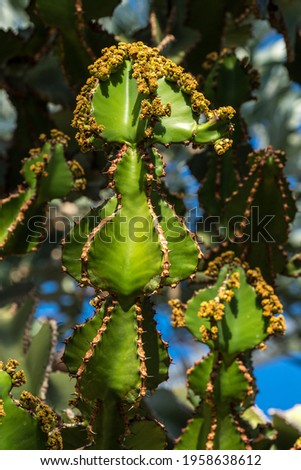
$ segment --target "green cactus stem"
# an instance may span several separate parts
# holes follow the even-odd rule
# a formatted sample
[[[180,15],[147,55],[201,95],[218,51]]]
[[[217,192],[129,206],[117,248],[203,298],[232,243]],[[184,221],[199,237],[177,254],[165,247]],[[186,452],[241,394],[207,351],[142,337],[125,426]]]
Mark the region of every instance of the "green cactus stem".
[[[103,204],[91,210],[70,232],[63,242],[63,269],[76,279],[81,286],[91,286],[97,291],[94,301],[95,315],[83,325],[78,326],[67,342],[63,359],[71,374],[77,378],[78,402],[94,411],[95,420],[87,419],[94,435],[92,447],[104,448],[107,418],[105,409],[112,409],[118,424],[115,430],[109,430],[108,446],[123,442],[123,446],[139,445],[135,436],[138,429],[151,428],[154,439],[160,439],[160,448],[164,448],[165,442],[156,423],[141,414],[140,401],[148,392],[152,392],[168,375],[169,358],[166,345],[157,331],[150,296],[164,286],[176,286],[180,281],[194,276],[202,255],[196,240],[169,202],[161,178],[165,176],[163,159],[154,144],[189,143],[200,146],[211,143],[220,155],[233,144],[228,137],[230,121],[234,114],[233,108],[225,106],[213,111],[209,107],[210,103],[197,88],[197,81],[180,67],[159,54],[159,50],[150,48],[139,42],[131,44],[122,43],[103,50],[100,58],[89,68],[91,75],[79,96],[74,114],[73,126],[78,128],[77,139],[82,150],[106,148],[108,143],[113,144],[107,172],[109,180],[108,185],[115,194]],[[136,417],[129,419],[129,413],[132,408],[139,410]]]
[[[272,287],[265,282],[259,269],[251,269],[236,258],[233,252],[226,252],[209,264],[206,274],[217,281],[210,288],[199,290],[184,307],[177,299],[170,302],[173,309],[173,325],[186,326],[196,339],[208,345],[211,352],[188,372],[188,387],[199,403],[194,416],[181,436],[177,445],[178,449],[252,449],[252,442],[259,429],[252,430],[242,415],[254,402],[256,388],[251,359],[251,352],[256,348],[265,349],[264,341],[272,335],[285,333],[285,324],[281,304]]]

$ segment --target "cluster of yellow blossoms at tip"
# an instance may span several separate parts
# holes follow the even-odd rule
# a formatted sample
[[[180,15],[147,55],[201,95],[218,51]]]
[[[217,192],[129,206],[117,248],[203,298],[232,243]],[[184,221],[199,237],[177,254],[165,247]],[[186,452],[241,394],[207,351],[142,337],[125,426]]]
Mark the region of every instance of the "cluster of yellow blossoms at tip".
[[[17,371],[16,369],[20,364],[17,360],[13,359],[9,359],[7,363],[5,365],[1,360],[0,363],[0,370],[4,370],[7,374],[9,374],[11,378],[12,384],[15,387],[19,387],[25,384],[26,382],[24,371],[22,370]]]
[[[212,261],[209,262],[207,268],[204,273],[208,276],[215,278],[217,278],[219,274],[221,268],[226,264],[237,263],[235,264],[241,265],[241,262],[239,258],[235,256],[234,252],[230,251],[226,251]]]
[[[70,141],[70,137],[61,131],[60,131],[56,129],[53,129],[50,131],[50,142],[54,144],[59,143],[63,145],[63,146],[67,146],[69,141]],[[40,134],[39,139],[42,142],[46,142],[48,139],[46,134]]]
[[[258,268],[254,269],[247,269],[247,276],[250,283],[254,288],[259,297],[263,311],[263,315],[269,318],[269,325],[267,328],[267,332],[269,335],[276,334],[284,334],[286,326],[285,325],[285,321],[283,315],[278,315],[276,318],[274,315],[283,313],[283,307],[277,296],[274,291],[273,287],[267,284]]]
[[[179,299],[172,299],[168,301],[168,303],[172,309],[172,317],[171,322],[173,327],[184,327],[185,325],[184,309],[184,305],[182,303]]]
[[[88,150],[94,138],[98,138],[105,128],[96,122],[95,118],[91,114],[91,101],[99,83],[108,80],[111,74],[116,72],[127,61],[131,61],[132,77],[136,80],[138,91],[148,99],[143,100],[140,118],[147,119],[172,115],[170,103],[163,105],[156,95],[159,81],[163,77],[168,81],[176,83],[182,92],[190,96],[191,108],[197,114],[204,114],[208,120],[228,120],[234,116],[235,111],[230,105],[214,110],[209,109],[210,103],[198,89],[198,81],[189,73],[185,72],[183,67],[176,64],[169,59],[160,54],[159,49],[146,46],[142,41],[127,44],[122,42],[115,46],[103,49],[101,56],[88,68],[91,76],[87,81],[77,98],[77,104],[71,126],[79,128],[76,137],[83,151]],[[216,144],[217,153],[222,154],[232,146],[232,139],[221,138]],[[146,136],[151,137],[151,129],[147,127]]]

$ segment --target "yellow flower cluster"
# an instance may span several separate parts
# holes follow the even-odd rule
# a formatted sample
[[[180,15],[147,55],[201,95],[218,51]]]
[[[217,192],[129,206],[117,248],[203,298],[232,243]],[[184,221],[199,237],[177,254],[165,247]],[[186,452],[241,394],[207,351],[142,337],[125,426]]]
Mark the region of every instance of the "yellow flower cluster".
[[[301,437],[299,437],[295,442],[293,446],[290,450],[301,450]]]
[[[172,309],[172,317],[171,322],[173,327],[183,327],[185,326],[184,307],[184,306],[179,299],[172,299],[168,301],[168,303]]]
[[[220,155],[224,154],[226,152],[232,147],[233,141],[232,139],[226,138],[221,138],[214,142],[214,148],[217,154]]]
[[[236,112],[232,106],[223,106],[215,110],[209,110],[207,114],[208,119],[217,120],[223,119],[222,120],[228,119],[232,119],[234,116]]]
[[[116,46],[112,46],[108,48],[103,48],[101,57],[97,59],[94,63],[88,67],[88,69],[92,75],[102,81],[107,80],[111,74],[118,70],[118,69],[124,62],[124,60],[128,58],[128,48],[127,44],[123,43],[119,43],[118,48]]]
[[[277,296],[274,291],[273,287],[267,284],[263,278],[261,273],[258,268],[256,269],[249,269],[247,272],[248,279],[255,289],[261,300],[261,304],[263,308],[263,315],[269,317],[275,314],[283,312],[283,307]]]
[[[4,407],[4,400],[2,399],[0,399],[0,418],[2,415],[2,417],[6,416],[5,410]]]
[[[0,369],[4,370],[6,372],[10,375],[12,381],[12,385],[15,387],[19,387],[25,384],[26,380],[24,370],[15,371],[20,364],[17,360],[13,359],[9,359],[6,365],[1,361],[0,362]]]
[[[277,296],[274,291],[273,287],[267,284],[263,278],[260,270],[258,268],[254,269],[248,269],[247,274],[248,280],[255,289],[260,299],[263,310],[263,315],[269,318],[269,325],[266,332],[270,335],[275,334],[284,334],[286,328],[284,319],[283,315],[279,315],[276,317],[273,315],[279,314],[283,312],[283,307]]]
[[[197,315],[201,318],[208,318],[217,321],[221,320],[224,314],[224,310],[225,308],[224,304],[219,301],[219,299],[215,299],[213,300],[205,301],[201,302],[200,308]]]
[[[208,265],[207,269],[205,270],[205,274],[210,277],[217,278],[221,269],[223,265],[228,264],[234,262],[240,265],[241,264],[239,258],[235,257],[235,256],[234,252],[230,251],[226,251],[212,261],[209,262]]]
[[[60,143],[64,146],[67,146],[69,141],[70,141],[70,137],[62,132],[56,129],[52,129],[50,132],[50,138],[54,146],[56,143]],[[46,135],[45,134],[41,134],[39,137],[39,140],[44,141],[48,140]]]
[[[277,334],[284,334],[286,328],[284,316],[283,315],[279,315],[276,317],[271,317],[269,321],[269,325],[267,329],[267,333],[270,335]]]
[[[88,151],[90,147],[93,137],[97,137],[103,132],[104,126],[100,124],[97,124],[96,120],[91,114],[91,100],[95,91],[98,86],[98,79],[93,76],[89,78],[86,83],[82,88],[81,93],[76,97],[77,104],[74,113],[74,118],[71,124],[73,127],[77,127],[79,130],[76,135],[76,138],[83,152]]]
[[[215,324],[222,319],[225,313],[225,307],[224,303],[229,303],[234,296],[233,288],[239,288],[240,286],[239,280],[240,276],[239,272],[234,271],[229,277],[228,276],[218,291],[218,294],[216,298],[208,301],[201,302],[200,308],[198,312],[198,317],[202,318],[206,318],[210,320],[211,326],[210,330],[203,325],[199,328],[202,336],[202,340],[206,342],[211,339],[212,340],[216,340],[218,337],[218,326]],[[233,256],[225,253],[224,259],[225,258]]]
[[[157,97],[150,101],[146,99],[142,100],[140,114],[140,119],[148,119],[154,116],[155,117],[171,116],[171,106],[169,103],[165,105],[162,104],[160,97]]]
[[[240,273],[236,271],[234,272],[233,272],[227,281],[227,286],[230,288],[239,288],[240,286],[240,281],[239,283],[240,277]]]
[[[39,161],[34,163],[28,168],[37,176],[41,175],[45,177],[49,174],[45,171],[44,172],[45,166],[45,162],[43,162]]]
[[[203,93],[196,91],[191,95],[191,104],[192,110],[196,113],[202,113],[208,115],[206,114],[210,111],[209,110],[210,101],[206,99]]]
[[[83,151],[87,151],[91,146],[94,138],[99,138],[105,127],[97,123],[91,112],[91,103],[95,92],[100,82],[108,80],[111,74],[117,71],[127,61],[131,61],[132,69],[132,77],[136,80],[139,93],[145,95],[150,100],[143,100],[140,118],[145,119],[156,118],[171,115],[171,105],[167,103],[164,106],[156,95],[158,86],[158,80],[164,77],[167,81],[175,82],[182,92],[189,95],[193,112],[197,114],[204,114],[208,119],[221,120],[227,120],[235,115],[235,110],[230,106],[224,106],[216,110],[209,110],[210,103],[198,89],[198,81],[190,74],[185,72],[183,68],[160,54],[159,49],[146,46],[143,42],[139,41],[134,43],[128,44],[121,42],[116,46],[103,49],[100,57],[88,68],[91,76],[87,81],[78,97],[72,126],[79,129],[76,137]],[[232,144],[232,139],[222,138],[217,141],[216,146],[217,153],[221,154],[228,150]],[[146,131],[146,137],[152,137],[152,132],[149,126]]]
[[[211,339],[210,330],[208,329],[203,325],[200,327],[200,331],[202,339],[203,342],[206,343]]]
[[[82,167],[79,163],[79,162],[75,160],[72,160],[67,162],[69,168],[72,173],[74,179],[73,186],[74,190],[78,191],[79,190],[84,190],[86,187],[86,180],[84,177],[84,171]]]
[[[58,423],[57,417],[55,413],[48,405],[44,403],[37,397],[33,395],[27,391],[23,391],[20,397],[19,402],[22,407],[23,408],[32,412],[35,416],[43,432],[48,435],[47,444],[49,449],[56,450],[62,449],[63,445],[62,441],[62,437],[59,431],[56,427]]]

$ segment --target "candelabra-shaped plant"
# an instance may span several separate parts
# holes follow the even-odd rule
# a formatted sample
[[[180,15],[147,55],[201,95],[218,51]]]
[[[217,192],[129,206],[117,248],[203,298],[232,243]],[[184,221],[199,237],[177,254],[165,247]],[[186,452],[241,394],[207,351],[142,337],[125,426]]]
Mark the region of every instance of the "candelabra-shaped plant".
[[[82,150],[107,149],[109,163],[108,174],[112,197],[99,207],[94,209],[76,225],[64,240],[63,257],[64,269],[83,286],[92,286],[96,292],[94,317],[77,328],[67,343],[63,359],[72,375],[77,377],[78,406],[81,410],[88,406],[92,409],[89,420],[93,445],[99,448],[115,448],[123,444],[121,436],[130,435],[132,427],[137,425],[137,416],[129,411],[133,406],[137,410],[140,399],[167,377],[169,361],[166,345],[156,330],[150,296],[164,286],[175,286],[182,280],[194,275],[202,255],[196,241],[170,203],[161,179],[164,175],[164,164],[156,144],[189,143],[196,145],[212,144],[220,155],[231,146],[232,142],[227,136],[231,128],[230,120],[234,114],[232,106],[210,111],[210,103],[197,88],[197,81],[181,67],[160,55],[158,50],[150,48],[141,43],[120,44],[104,50],[100,58],[89,67],[91,75],[78,98],[73,124],[78,129],[77,138]],[[140,424],[144,423],[138,411]]]

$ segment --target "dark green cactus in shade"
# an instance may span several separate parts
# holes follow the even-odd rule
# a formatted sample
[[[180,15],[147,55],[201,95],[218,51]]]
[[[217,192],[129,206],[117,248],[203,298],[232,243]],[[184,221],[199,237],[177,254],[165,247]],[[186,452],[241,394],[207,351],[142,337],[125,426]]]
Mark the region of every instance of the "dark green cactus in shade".
[[[27,382],[23,370],[17,370],[19,363],[15,360],[11,359],[5,364],[0,361],[0,450],[28,450],[47,449],[58,450],[62,448],[62,439],[59,428],[59,421],[57,416],[52,409],[38,398],[27,391],[23,391],[18,401],[14,399],[11,392],[14,387],[19,387]]]
[[[232,249],[242,260],[246,260],[252,268],[259,267],[267,282],[273,282],[276,275],[285,271],[287,263],[287,254],[284,250],[288,240],[289,227],[294,218],[297,211],[295,199],[283,172],[285,161],[284,152],[269,147],[266,149],[250,153],[248,157],[249,173],[240,183],[237,189],[226,201],[224,212],[224,222],[228,225],[230,232],[229,240],[223,245]],[[237,214],[241,216],[238,223]],[[264,220],[264,224],[259,222]]]
[[[240,105],[252,98],[252,91],[258,87],[258,74],[244,60],[240,61],[231,50],[223,50],[220,54],[212,53],[208,55],[203,65],[206,75],[203,88],[206,95],[215,105],[223,106],[226,102],[234,106],[237,112],[233,120],[235,127],[232,136],[235,143],[224,155],[219,156],[207,149],[208,164],[205,173],[200,177],[199,167],[199,155],[195,156],[191,164],[192,170],[202,183],[199,192],[199,202],[205,213],[206,217],[215,216],[219,217],[219,225],[214,236],[218,243],[210,245],[213,257],[218,252],[231,249],[243,260],[247,261],[251,267],[259,267],[266,281],[272,283],[278,273],[296,275],[298,271],[293,259],[287,266],[287,256],[285,249],[288,239],[289,227],[296,214],[296,204],[283,171],[286,161],[284,153],[271,147],[253,152],[249,143],[245,123],[240,113]]]
[[[256,393],[256,386],[253,372],[251,354],[255,348],[265,349],[264,341],[274,334],[284,334],[285,324],[281,304],[272,287],[265,282],[259,269],[250,269],[246,263],[242,263],[232,252],[226,252],[210,263],[205,274],[216,282],[210,287],[199,290],[184,306],[177,300],[170,301],[173,311],[173,321],[175,326],[186,326],[197,340],[208,345],[211,351],[188,372],[188,386],[193,403],[198,403],[193,417],[188,424],[177,444],[177,449],[240,449],[267,448],[271,445],[263,426],[251,427],[246,412],[253,404]]]
[[[69,137],[53,129],[49,140],[45,135],[41,135],[42,147],[30,150],[30,155],[23,163],[22,172],[24,184],[18,187],[18,191],[1,200],[0,201],[0,257],[16,254],[24,254],[36,250],[38,245],[43,241],[45,217],[45,210],[50,199],[65,197],[73,189],[83,189],[85,184],[82,167],[75,161],[67,162],[64,157],[64,148],[67,144]]]
[[[235,108],[236,114],[233,120],[234,128],[232,133],[233,145],[224,155],[217,155],[209,149],[206,151],[207,167],[204,175],[199,171],[200,161],[199,155],[195,155],[190,165],[194,174],[202,183],[199,190],[199,203],[205,212],[206,216],[222,216],[225,202],[237,188],[241,178],[248,170],[245,163],[248,153],[252,150],[247,132],[246,124],[240,112],[240,108],[243,103],[252,99],[252,93],[259,85],[258,73],[250,65],[246,60],[239,60],[232,50],[225,49],[219,54],[215,52],[208,54],[203,64],[204,76],[204,82],[203,89],[206,96],[217,106],[224,106],[226,102]]]
[[[135,447],[139,429],[148,428],[156,443],[159,438],[163,449],[165,440],[163,430],[153,421],[149,421],[139,408],[140,399],[153,390],[168,376],[169,358],[166,345],[156,330],[152,305],[148,297],[163,286],[175,286],[182,280],[193,276],[197,269],[201,253],[196,241],[167,199],[161,179],[164,175],[164,164],[155,144],[192,143],[197,146],[212,143],[219,154],[224,153],[233,143],[227,136],[234,111],[230,106],[210,111],[209,102],[197,88],[197,81],[183,69],[142,43],[120,44],[104,50],[101,57],[89,68],[92,75],[80,93],[75,111],[73,125],[78,128],[77,138],[82,150],[106,148],[113,143],[113,153],[108,154],[108,185],[113,191],[112,197],[99,207],[95,208],[74,227],[63,242],[63,268],[83,286],[91,286],[97,291],[94,301],[95,315],[83,325],[78,326],[67,342],[63,359],[71,374],[77,377],[78,408],[85,406],[94,411],[88,416],[91,430],[90,447],[103,448]],[[107,430],[108,415],[113,413],[117,424]],[[134,406],[136,410],[131,417],[129,410]]]

